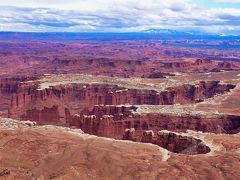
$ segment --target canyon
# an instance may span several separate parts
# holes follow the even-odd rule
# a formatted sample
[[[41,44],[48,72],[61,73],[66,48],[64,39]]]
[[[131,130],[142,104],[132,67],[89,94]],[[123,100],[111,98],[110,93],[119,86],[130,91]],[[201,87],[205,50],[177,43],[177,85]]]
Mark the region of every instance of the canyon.
[[[239,132],[240,128],[239,114],[223,113],[216,110],[212,112],[195,110],[196,106],[216,97],[230,94],[238,89],[239,76],[237,76],[240,71],[223,73],[213,72],[208,81],[202,81],[203,73],[185,76],[185,80],[178,80],[184,77],[181,75],[170,76],[167,78],[158,79],[132,78],[127,80],[123,78],[113,77],[78,74],[46,75],[39,79],[6,79],[1,85],[2,107],[1,111],[2,117],[24,120],[30,120],[35,122],[40,125],[50,124],[81,129],[86,133],[104,137],[156,144],[162,147],[168,148],[169,144],[175,144],[182,143],[182,147],[178,147],[178,153],[207,153],[211,150],[198,140],[190,137],[175,136],[175,134],[170,134],[173,138],[169,139],[169,135],[165,134],[158,136],[161,130],[167,130],[175,132],[185,132],[188,130],[216,133],[235,134]],[[236,75],[235,78],[227,79],[230,73]],[[219,77],[224,78],[225,75],[225,81],[215,80]],[[184,107],[190,110],[186,113],[182,108]],[[203,150],[198,150],[199,145]],[[157,110],[152,112],[151,108]],[[193,146],[192,151],[188,150]],[[169,148],[175,152],[174,148]]]
[[[0,47],[0,177],[12,179],[70,179],[74,178],[95,179],[143,179],[147,176],[151,179],[238,179],[239,173],[235,167],[239,167],[240,157],[239,151],[240,125],[240,61],[233,61],[209,59],[209,55],[221,53],[218,49],[207,49],[200,59],[199,56],[201,49],[193,48],[191,58],[188,53],[189,49],[185,47],[176,47],[164,45],[157,42],[122,41],[116,42],[104,42],[102,47],[95,41],[67,42],[55,42],[31,41],[27,43],[18,41],[14,42],[1,41]],[[232,56],[232,50],[226,50],[224,57]],[[20,152],[13,152],[17,146]],[[12,151],[12,156],[7,153]]]

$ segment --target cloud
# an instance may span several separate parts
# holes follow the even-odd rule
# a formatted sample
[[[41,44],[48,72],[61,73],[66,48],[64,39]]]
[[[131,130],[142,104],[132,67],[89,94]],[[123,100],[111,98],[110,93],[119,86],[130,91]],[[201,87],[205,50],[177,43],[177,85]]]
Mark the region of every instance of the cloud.
[[[9,0],[4,2],[0,2],[1,9],[0,20],[0,30],[7,31],[67,31],[72,32],[95,31],[108,31],[115,32],[140,31],[152,28],[158,28],[184,30],[198,30],[216,33],[238,33],[240,26],[240,9],[229,9],[225,8],[205,9],[201,8],[196,4],[192,3],[188,0],[147,0],[76,0],[71,0],[72,4],[64,0],[37,0],[22,0],[20,4],[18,0]]]

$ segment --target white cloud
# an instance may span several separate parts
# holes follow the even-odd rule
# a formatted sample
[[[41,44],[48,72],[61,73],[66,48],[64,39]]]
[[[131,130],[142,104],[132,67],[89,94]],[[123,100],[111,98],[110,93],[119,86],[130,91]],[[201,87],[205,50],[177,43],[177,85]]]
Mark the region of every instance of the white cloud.
[[[104,0],[72,0],[71,2],[64,0],[27,0],[21,0],[21,4],[19,0],[9,0],[7,1],[0,1],[1,10],[0,19],[0,29],[8,31],[78,31],[116,31],[120,32],[129,31],[139,31],[151,28],[168,28],[182,30],[202,30],[219,33],[236,33],[240,28],[240,9],[203,9],[188,0]]]

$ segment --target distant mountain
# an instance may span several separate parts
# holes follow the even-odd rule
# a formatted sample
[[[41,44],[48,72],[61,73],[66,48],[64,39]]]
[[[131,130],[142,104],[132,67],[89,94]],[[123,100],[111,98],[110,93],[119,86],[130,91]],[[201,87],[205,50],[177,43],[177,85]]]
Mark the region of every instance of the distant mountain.
[[[178,33],[180,32],[176,30],[166,29],[147,29],[149,30],[145,30],[141,32],[148,33],[164,33],[169,34]]]
[[[180,31],[168,29],[150,29],[140,32],[117,33],[105,32],[73,32],[75,33],[67,32],[53,32],[55,33],[44,32],[0,32],[0,40],[33,40],[56,41],[69,41],[92,40],[100,40],[104,41],[117,40],[160,40],[175,39],[173,40],[180,39],[194,39],[217,40],[240,40],[240,36],[228,36],[224,35],[208,34],[203,32],[191,31]]]
[[[202,36],[204,35],[207,36],[205,35],[210,36],[219,36],[218,34],[208,33],[203,32],[199,31],[181,31],[169,29],[150,29],[142,31],[144,33],[149,33],[160,34],[175,35],[191,35]]]
[[[183,38],[190,39],[207,39],[212,40],[210,39],[217,40],[230,40],[234,39],[235,40],[239,40],[240,38],[240,36],[238,35],[227,35],[210,33],[198,31],[181,31],[169,29],[156,29],[152,28],[154,29],[149,29],[142,31],[141,32],[141,33],[148,34],[154,36],[161,37],[164,39],[172,39],[170,38],[179,39]]]

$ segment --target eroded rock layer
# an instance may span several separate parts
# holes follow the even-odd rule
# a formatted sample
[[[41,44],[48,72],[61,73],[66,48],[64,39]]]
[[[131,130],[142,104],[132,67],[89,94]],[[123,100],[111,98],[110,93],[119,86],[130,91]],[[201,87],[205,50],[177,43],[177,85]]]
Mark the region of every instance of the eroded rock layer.
[[[0,179],[131,179],[227,179],[231,180],[239,179],[240,143],[240,57],[239,52],[230,48],[240,46],[238,41],[179,40],[140,41],[128,40],[105,41],[99,40],[83,40],[68,42],[33,41],[31,37],[29,41],[0,41]],[[18,40],[19,33],[13,35]],[[222,50],[223,45],[229,47]]]
[[[1,91],[3,103],[1,112],[2,116],[25,120],[35,121],[39,124],[52,124],[78,128],[87,133],[109,138],[122,139],[155,144],[168,149],[168,145],[164,145],[157,141],[156,136],[153,141],[147,138],[145,132],[150,131],[154,134],[158,134],[159,131],[164,130],[183,132],[190,130],[206,132],[234,134],[239,132],[240,128],[240,116],[225,113],[201,111],[194,110],[196,104],[200,104],[225,94],[234,92],[237,87],[238,78],[234,81],[216,81],[217,77],[211,77],[209,82],[201,79],[191,79],[178,82],[179,77],[171,76],[164,80],[146,80],[146,84],[140,79],[134,79],[126,81],[114,78],[83,75],[69,77],[64,75],[59,77],[54,75],[40,79],[7,79],[1,83]],[[202,143],[190,138],[192,145],[187,139],[181,150],[171,149],[174,152],[193,154],[198,153],[206,153],[210,151],[200,144]],[[128,138],[127,129],[134,129],[134,135],[130,133]],[[187,108],[192,112],[186,112]],[[182,139],[182,137],[178,137],[174,139]],[[185,106],[185,110],[180,109]],[[155,85],[156,81],[159,83]],[[167,81],[171,83],[164,83]]]

